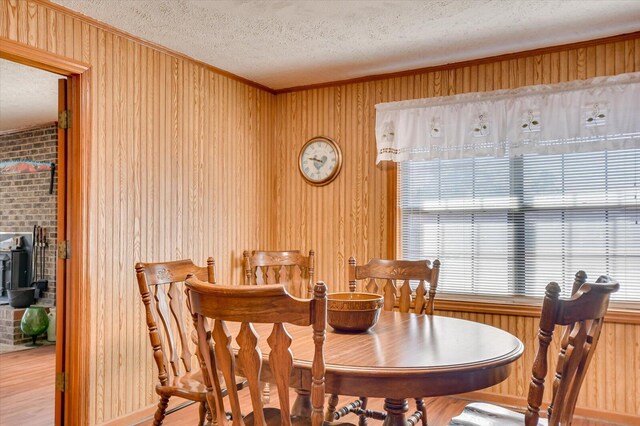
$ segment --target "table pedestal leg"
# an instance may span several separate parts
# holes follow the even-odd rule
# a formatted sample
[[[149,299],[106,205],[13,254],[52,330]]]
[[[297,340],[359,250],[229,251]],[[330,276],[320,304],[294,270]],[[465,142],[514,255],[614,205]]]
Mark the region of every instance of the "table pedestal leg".
[[[293,416],[297,416],[309,418],[311,417],[312,408],[311,406],[310,391],[301,389],[295,389],[297,396],[292,407],[291,414]]]
[[[387,416],[383,423],[383,426],[406,426],[405,414],[408,410],[408,403],[406,399],[388,399],[388,398],[384,400],[384,409],[387,414]]]

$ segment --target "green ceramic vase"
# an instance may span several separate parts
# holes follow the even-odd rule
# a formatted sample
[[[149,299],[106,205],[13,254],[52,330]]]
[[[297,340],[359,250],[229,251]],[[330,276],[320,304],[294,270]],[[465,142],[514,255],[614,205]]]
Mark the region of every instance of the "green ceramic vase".
[[[20,323],[20,327],[23,333],[28,336],[31,336],[33,340],[33,344],[35,347],[37,337],[45,332],[48,328],[49,320],[44,307],[36,306],[30,306],[25,311]]]

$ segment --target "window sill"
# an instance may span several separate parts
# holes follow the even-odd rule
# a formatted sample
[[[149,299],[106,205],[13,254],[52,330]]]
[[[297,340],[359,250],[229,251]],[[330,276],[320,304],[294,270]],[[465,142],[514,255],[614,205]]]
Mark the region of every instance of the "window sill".
[[[517,297],[495,297],[491,298],[478,296],[473,298],[457,295],[450,295],[438,295],[436,298],[436,311],[470,312],[476,313],[539,317],[541,308],[541,299],[537,298]],[[640,325],[640,304],[616,302],[612,302],[605,318],[606,322],[612,323],[633,324]]]

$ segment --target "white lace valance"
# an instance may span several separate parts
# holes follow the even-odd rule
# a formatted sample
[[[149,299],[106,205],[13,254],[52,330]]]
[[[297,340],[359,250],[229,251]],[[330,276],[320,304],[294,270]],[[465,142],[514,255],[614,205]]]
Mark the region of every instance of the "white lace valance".
[[[637,147],[640,128],[640,72],[551,85],[530,86],[513,90],[505,90],[377,104],[376,117],[377,162],[384,160],[398,161],[459,158],[481,156],[514,156],[532,153],[560,153]]]

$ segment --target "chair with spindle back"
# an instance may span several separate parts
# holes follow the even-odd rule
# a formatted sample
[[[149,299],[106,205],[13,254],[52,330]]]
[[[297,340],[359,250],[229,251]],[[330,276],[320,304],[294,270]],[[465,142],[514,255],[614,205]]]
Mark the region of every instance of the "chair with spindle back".
[[[587,276],[583,271],[579,271],[574,282],[573,295],[567,299],[560,299],[560,286],[554,282],[548,283],[543,301],[538,334],[538,349],[533,365],[531,381],[529,388],[527,410],[524,414],[488,403],[469,403],[460,415],[452,419],[450,426],[474,426],[523,425],[530,426],[542,424],[547,425],[567,425],[571,423],[578,395],[587,370],[595,351],[609,303],[610,295],[619,289],[619,283],[608,283],[608,279],[600,279],[594,284],[585,283]],[[547,419],[541,419],[539,411],[542,404],[545,380],[549,366],[548,351],[556,326],[566,326],[560,341],[560,350],[552,387],[552,397],[547,412]]]
[[[299,250],[273,251],[250,251],[245,250],[243,254],[245,273],[245,285],[283,284],[291,295],[302,298],[311,298],[314,274],[315,256],[314,250],[310,250],[308,256],[303,256]],[[263,401],[269,404],[270,396],[270,383],[263,383]]]
[[[352,257],[348,260],[349,268],[349,288],[350,292],[361,291],[384,295],[384,302],[383,309],[389,311],[395,310],[399,312],[432,315],[434,311],[434,303],[438,281],[440,265],[440,260],[434,260],[432,268],[430,260],[417,260],[413,261],[403,260],[371,259],[366,265],[356,265],[356,259]],[[327,418],[337,419],[351,412],[359,414],[361,426],[367,423],[367,416],[381,421],[386,417],[386,413],[367,410],[367,398],[363,396],[337,410],[338,395],[331,395],[328,405]],[[423,399],[416,399],[416,412],[409,418],[409,422],[421,421],[423,425],[427,426],[426,407]],[[418,281],[417,285],[413,290],[409,281]],[[428,282],[429,288],[425,288]]]
[[[184,260],[156,263],[137,263],[135,267],[139,290],[146,313],[146,320],[154,358],[158,371],[159,384],[155,386],[160,399],[154,418],[153,425],[161,425],[165,417],[170,396],[176,396],[200,403],[200,424],[204,424],[205,416],[211,419],[212,415],[208,412],[206,402],[206,388],[200,369],[194,370],[192,363],[193,353],[190,347],[192,326],[186,305],[182,284],[190,273],[215,285],[214,266],[213,258],[208,258],[206,267],[198,267],[190,260]]]
[[[302,255],[299,250],[292,250],[288,251],[244,251],[243,255],[245,270],[245,284],[251,285],[274,284],[283,284],[291,295],[302,298],[311,298],[314,274],[315,256],[315,252],[311,249],[308,256]]]
[[[287,425],[310,424],[314,426],[326,425],[323,412],[324,402],[324,378],[325,372],[323,347],[325,338],[327,304],[325,283],[319,283],[314,286],[312,299],[298,299],[289,295],[283,285],[243,286],[210,286],[195,277],[188,277],[186,284],[192,315],[198,338],[198,349],[203,360],[204,369],[211,384],[206,397],[219,425]],[[309,332],[313,332],[314,352],[311,370],[311,419],[291,416],[289,389],[294,359],[290,349],[292,340],[284,324],[294,324],[300,326],[309,326]],[[253,412],[245,416],[242,415],[237,390],[231,386],[229,390],[229,402],[232,421],[227,420],[219,376],[223,376],[227,384],[233,382],[236,369],[236,356],[232,347],[232,337],[226,325],[230,322],[241,323],[236,340],[238,345],[237,362],[247,380]],[[266,339],[270,350],[268,361],[272,377],[278,390],[279,408],[265,408],[260,389],[260,375],[263,359],[259,345],[260,339],[251,323],[262,323],[273,324],[272,332]],[[209,329],[209,318],[214,319],[213,330]]]

